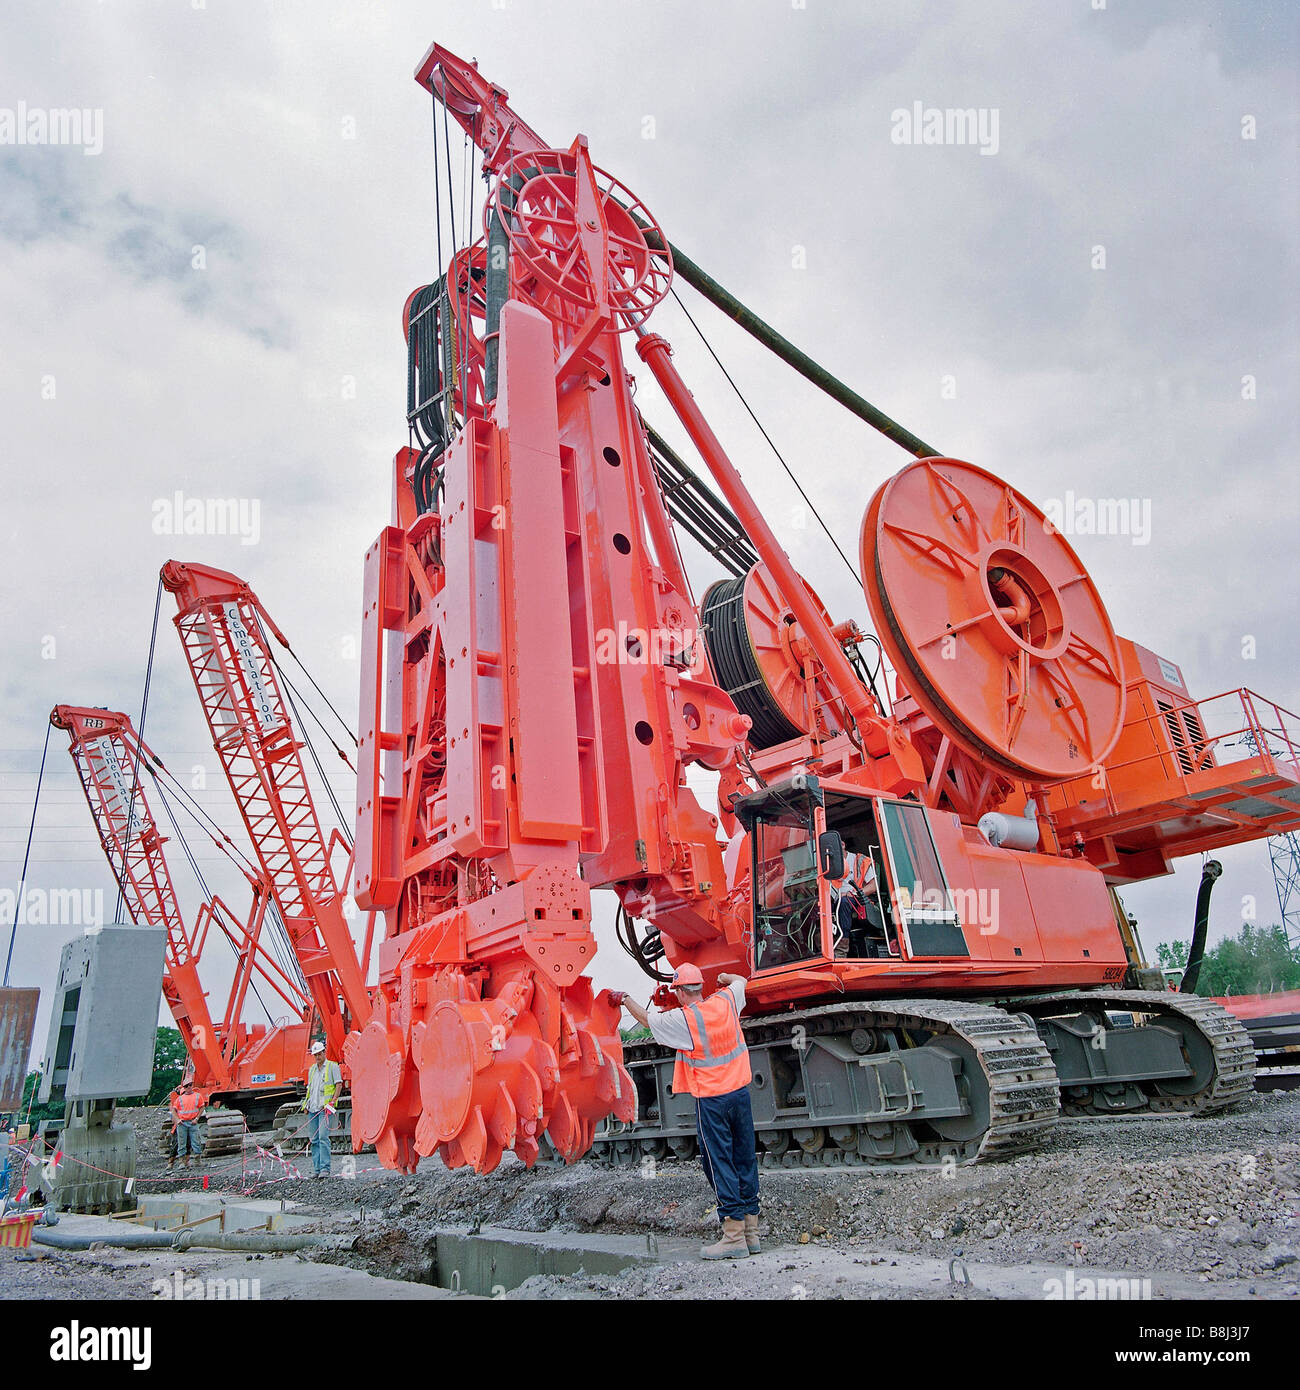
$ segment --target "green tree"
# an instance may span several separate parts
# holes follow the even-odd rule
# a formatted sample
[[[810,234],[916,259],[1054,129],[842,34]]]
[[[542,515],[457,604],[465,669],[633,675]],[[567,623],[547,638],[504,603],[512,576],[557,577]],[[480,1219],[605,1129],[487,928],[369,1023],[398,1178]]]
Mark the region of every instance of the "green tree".
[[[13,1123],[22,1123],[30,1121],[34,1130],[41,1121],[48,1119],[62,1119],[65,1109],[64,1103],[60,1102],[41,1103],[34,1099],[40,1083],[40,1072],[34,1071],[27,1074],[25,1082],[21,1107],[13,1117]]]
[[[1265,927],[1243,922],[1239,935],[1225,939],[1206,952],[1197,984],[1196,994],[1207,997],[1224,997],[1246,994],[1264,994],[1300,988],[1300,949],[1289,945],[1284,927],[1276,924]]]
[[[157,1105],[165,1101],[170,1093],[179,1083],[187,1061],[187,1054],[181,1034],[175,1028],[161,1027],[157,1030],[155,1043],[153,1076],[151,1086],[147,1096],[121,1100],[121,1104],[138,1105]]]
[[[1190,948],[1190,944],[1184,941],[1158,943],[1158,962],[1161,968],[1167,971],[1185,969]]]

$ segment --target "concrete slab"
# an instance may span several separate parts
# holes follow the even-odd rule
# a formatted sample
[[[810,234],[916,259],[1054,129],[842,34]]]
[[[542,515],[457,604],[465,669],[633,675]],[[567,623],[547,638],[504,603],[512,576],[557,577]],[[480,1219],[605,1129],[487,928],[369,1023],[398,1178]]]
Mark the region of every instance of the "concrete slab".
[[[465,1296],[434,1286],[387,1279],[343,1266],[299,1261],[289,1258],[268,1258],[254,1263],[243,1262],[205,1271],[205,1280],[248,1281],[249,1296],[262,1300],[314,1300],[319,1299],[405,1301],[447,1300]]]
[[[444,1288],[491,1297],[512,1290],[532,1275],[617,1274],[635,1265],[651,1265],[699,1258],[700,1242],[677,1239],[557,1231],[529,1232],[494,1226],[477,1228],[439,1228],[435,1233],[435,1281]]]
[[[73,1213],[61,1213],[56,1227],[45,1227],[39,1224],[34,1228],[38,1231],[49,1230],[55,1232],[79,1235],[83,1234],[108,1238],[125,1230],[136,1230],[141,1229],[128,1223],[120,1222],[108,1217]]]
[[[126,1224],[145,1229],[175,1229],[180,1225],[209,1218],[200,1229],[223,1230],[227,1234],[245,1231],[280,1231],[315,1221],[320,1217],[302,1214],[299,1204],[277,1200],[234,1197],[216,1192],[183,1191],[153,1194],[139,1198],[140,1219]]]

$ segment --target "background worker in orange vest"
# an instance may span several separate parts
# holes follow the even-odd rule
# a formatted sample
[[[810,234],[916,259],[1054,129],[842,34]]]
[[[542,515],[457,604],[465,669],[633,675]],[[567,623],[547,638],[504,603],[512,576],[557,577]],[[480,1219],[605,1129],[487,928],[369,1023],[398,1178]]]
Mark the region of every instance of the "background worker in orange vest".
[[[721,1239],[700,1252],[707,1259],[741,1257],[760,1252],[756,1142],[748,1087],[753,1073],[739,1020],[745,1004],[745,977],[721,972],[717,978],[720,989],[705,999],[701,971],[689,962],[677,968],[670,986],[681,1008],[652,1014],[628,998],[620,1000],[637,1022],[649,1028],[656,1043],[678,1050],[672,1090],[677,1093],[688,1092],[695,1097],[698,1140],[705,1174],[716,1195],[723,1232]]]
[[[190,1155],[199,1155],[201,1151],[198,1123],[205,1109],[203,1098],[194,1091],[192,1080],[185,1079],[178,1090],[172,1094],[169,1109],[174,1121],[178,1155],[182,1157],[184,1169],[190,1168]],[[169,1167],[174,1166],[174,1156],[169,1162]]]

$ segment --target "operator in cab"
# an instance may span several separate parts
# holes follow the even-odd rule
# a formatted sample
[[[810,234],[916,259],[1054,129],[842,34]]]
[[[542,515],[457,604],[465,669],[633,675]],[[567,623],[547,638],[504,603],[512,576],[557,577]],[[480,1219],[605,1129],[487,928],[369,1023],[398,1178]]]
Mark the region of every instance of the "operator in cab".
[[[845,853],[845,876],[831,888],[834,917],[834,954],[836,958],[868,958],[888,955],[889,951],[875,867],[869,855]]]
[[[678,1051],[672,1087],[675,1093],[689,1092],[695,1099],[698,1141],[705,1175],[715,1193],[723,1232],[720,1241],[701,1249],[705,1260],[744,1257],[760,1251],[756,1141],[748,1088],[752,1077],[748,1051],[739,1021],[745,1005],[745,977],[721,972],[717,977],[718,989],[706,998],[702,973],[689,962],[677,968],[670,986],[680,1007],[653,1013],[625,996],[620,1001],[638,1023],[649,1028],[655,1042]]]

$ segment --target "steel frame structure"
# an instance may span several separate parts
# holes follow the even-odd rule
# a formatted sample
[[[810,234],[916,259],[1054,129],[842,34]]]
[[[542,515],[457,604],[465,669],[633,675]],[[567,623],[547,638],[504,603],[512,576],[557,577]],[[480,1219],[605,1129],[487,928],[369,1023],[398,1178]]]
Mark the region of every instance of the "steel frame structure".
[[[169,561],[162,569],[162,582],[178,603],[175,625],[214,746],[306,981],[329,1048],[339,1058],[349,1029],[363,1024],[370,1012],[364,962],[358,956],[345,915],[344,900],[351,868],[351,849],[337,830],[326,836],[320,824],[276,666],[265,635],[268,628],[286,649],[288,642],[245,581],[213,567]],[[331,861],[341,846],[348,860],[341,880],[335,876]]]

